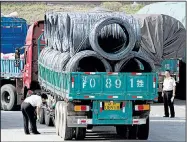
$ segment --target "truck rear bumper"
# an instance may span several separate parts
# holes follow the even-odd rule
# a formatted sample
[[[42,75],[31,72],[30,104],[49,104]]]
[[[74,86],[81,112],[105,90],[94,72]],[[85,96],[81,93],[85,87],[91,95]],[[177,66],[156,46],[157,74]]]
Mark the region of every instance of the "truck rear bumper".
[[[142,118],[129,120],[98,120],[88,119],[84,116],[69,116],[68,119],[68,127],[87,127],[87,125],[107,125],[105,126],[110,125],[114,125],[112,126],[119,125],[139,125],[146,124],[146,118]]]

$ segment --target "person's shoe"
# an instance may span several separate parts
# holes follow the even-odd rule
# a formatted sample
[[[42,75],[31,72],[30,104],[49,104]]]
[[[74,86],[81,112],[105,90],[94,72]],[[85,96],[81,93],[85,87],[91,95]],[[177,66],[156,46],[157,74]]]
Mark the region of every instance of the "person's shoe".
[[[175,116],[171,116],[170,118],[175,118]]]
[[[29,132],[25,132],[26,136],[27,135],[31,134]]]
[[[166,116],[162,116],[165,117],[170,117],[168,116],[164,115]]]
[[[35,132],[32,133],[34,134],[41,134],[37,131]]]

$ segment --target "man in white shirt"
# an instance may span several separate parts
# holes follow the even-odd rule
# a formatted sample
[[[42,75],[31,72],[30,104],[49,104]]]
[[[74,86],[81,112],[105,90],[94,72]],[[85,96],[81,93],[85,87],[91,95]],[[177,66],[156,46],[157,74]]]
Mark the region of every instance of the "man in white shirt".
[[[41,134],[37,131],[36,122],[36,114],[34,113],[37,113],[37,118],[39,118],[39,112],[40,108],[42,105],[42,103],[46,102],[47,96],[46,94],[41,94],[41,96],[37,95],[32,95],[26,98],[21,105],[21,110],[23,115],[24,125],[24,130],[25,134],[30,134],[29,131],[28,126],[28,122],[30,121],[32,133],[35,134]]]
[[[165,72],[165,78],[163,84],[163,90],[162,95],[164,100],[164,104],[165,116],[163,117],[169,117],[168,106],[170,107],[171,118],[174,118],[175,116],[174,105],[174,101],[176,86],[175,80],[174,78],[170,76],[170,72],[171,71],[167,70]]]

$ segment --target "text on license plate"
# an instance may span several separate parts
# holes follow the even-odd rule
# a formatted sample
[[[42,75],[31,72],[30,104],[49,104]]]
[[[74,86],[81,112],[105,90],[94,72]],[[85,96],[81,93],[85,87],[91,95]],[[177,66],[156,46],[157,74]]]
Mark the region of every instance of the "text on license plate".
[[[104,102],[104,110],[120,110],[120,103],[110,102]]]

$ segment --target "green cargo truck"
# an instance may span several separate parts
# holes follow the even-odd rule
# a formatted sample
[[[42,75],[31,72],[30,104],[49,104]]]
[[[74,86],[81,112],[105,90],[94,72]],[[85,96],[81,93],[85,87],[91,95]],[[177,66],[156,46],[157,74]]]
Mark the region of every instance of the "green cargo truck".
[[[40,110],[40,123],[47,123],[47,126],[51,124],[53,119],[56,129],[56,133],[64,140],[70,140],[74,138],[77,140],[81,140],[85,138],[86,133],[86,129],[90,129],[94,126],[115,126],[117,134],[123,138],[132,139],[141,139],[145,140],[148,139],[149,133],[149,124],[150,104],[158,98],[157,86],[158,80],[157,73],[126,73],[104,72],[68,72],[56,71],[52,68],[47,67],[37,58],[41,59],[38,55],[43,47],[41,40],[41,36],[43,25],[43,21],[39,21],[30,27],[30,32],[37,31],[30,35],[34,40],[34,44],[31,46],[26,46],[25,51],[27,55],[25,59],[24,75],[24,90],[24,94],[26,94],[27,90],[35,90],[39,89],[48,94],[48,104]],[[34,66],[30,69],[32,62],[38,60],[38,67]],[[36,43],[36,37],[40,39]],[[38,79],[33,81],[33,78]]]

